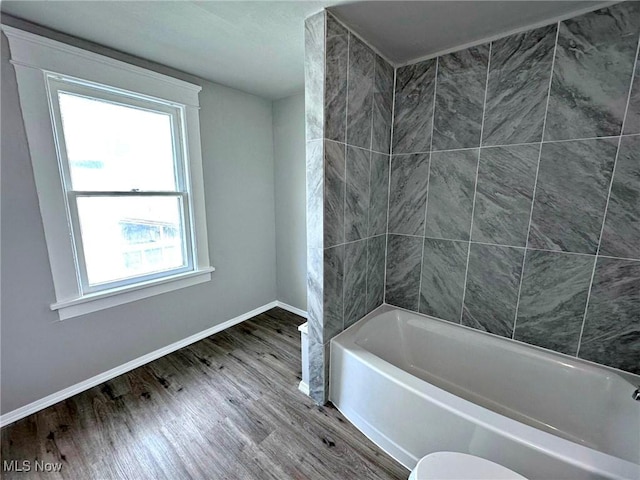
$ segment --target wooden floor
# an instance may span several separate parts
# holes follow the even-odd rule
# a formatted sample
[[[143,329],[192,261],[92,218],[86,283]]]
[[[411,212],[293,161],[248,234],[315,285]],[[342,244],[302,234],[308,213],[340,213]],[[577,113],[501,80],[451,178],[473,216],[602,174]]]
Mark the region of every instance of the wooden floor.
[[[1,457],[4,465],[11,460],[30,461],[31,472],[3,472],[2,478],[91,479],[350,479],[407,479],[408,471],[385,454],[358,431],[332,406],[319,407],[297,390],[300,374],[300,342],[297,327],[304,319],[278,308],[191,345],[23,419],[2,429]],[[36,462],[61,463],[60,473],[35,472]]]

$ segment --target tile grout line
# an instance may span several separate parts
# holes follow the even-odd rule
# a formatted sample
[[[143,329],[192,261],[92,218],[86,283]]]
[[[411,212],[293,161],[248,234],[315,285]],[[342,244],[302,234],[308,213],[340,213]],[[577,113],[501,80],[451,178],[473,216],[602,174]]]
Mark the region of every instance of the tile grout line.
[[[508,144],[486,145],[482,145],[479,147],[469,147],[453,149],[426,151],[421,151],[406,153],[397,153],[396,156],[406,156],[419,154],[440,153],[444,153],[464,151],[472,150],[480,148],[484,149],[497,148],[502,148],[524,146],[546,144],[564,143],[569,142],[586,141],[597,140],[616,139],[621,136],[626,137],[639,136],[640,133],[629,133],[625,134],[609,136],[579,138],[574,139],[554,140],[531,142]]]
[[[422,286],[422,282],[424,263],[425,244],[426,232],[426,226],[428,206],[429,195],[430,185],[430,177],[432,158],[431,154],[428,154],[427,184],[425,198],[423,234],[421,236],[417,235],[414,236],[421,239],[421,245],[422,253],[421,251],[420,273],[418,293],[418,311],[420,311],[421,298]]]
[[[372,92],[371,97],[371,120],[370,124],[371,128],[370,135],[370,139],[369,152],[373,151],[373,134],[374,130],[373,125],[375,97],[375,92],[376,88],[375,85],[376,73],[377,59],[374,53],[373,60],[372,85],[371,92]]]
[[[586,322],[589,304],[599,255],[606,222],[609,204],[617,165],[625,126],[629,108],[635,75],[638,64],[638,57],[640,54],[640,35],[639,37],[636,52],[628,93],[622,124],[620,128],[620,134],[612,171],[602,222],[598,243],[595,255],[594,263],[590,281],[582,324],[578,341],[578,345],[576,353],[576,357],[578,357],[582,343],[582,339]]]
[[[347,187],[347,161],[348,121],[349,76],[350,64],[349,60],[350,54],[350,40],[351,34],[350,30],[346,29],[347,33],[347,48],[346,71],[345,111],[345,122],[344,133],[345,137],[344,152],[344,174],[343,197],[343,245],[342,268],[342,331],[344,330],[345,322],[345,311],[346,271],[345,265],[346,263],[346,248],[344,247],[346,240],[346,209],[347,197],[346,193]]]
[[[520,301],[527,255],[527,249],[529,246],[529,239],[531,232],[532,221],[536,195],[538,180],[546,127],[552,84],[558,45],[561,22],[556,23],[556,36],[554,45],[552,61],[545,108],[545,112],[543,120],[541,139],[539,148],[539,152],[534,181],[534,187],[532,193],[530,212],[528,224],[527,234],[525,242],[525,249],[522,260],[521,267],[513,325],[511,338],[515,340],[515,335],[520,304]]]
[[[598,253],[600,245],[598,244],[596,251],[596,255],[594,255],[592,271],[590,277],[586,300],[580,331],[578,338],[578,342],[575,356],[578,357],[582,343],[582,339],[586,322],[587,315],[592,291],[596,268],[597,267]],[[604,227],[606,215],[604,219],[603,217],[603,222],[600,236]],[[607,206],[605,207],[605,211],[608,206],[609,196],[607,199]],[[611,185],[613,182],[613,174],[612,172]],[[618,152],[616,152],[616,157],[617,159]],[[618,148],[619,151],[619,145]]]
[[[368,308],[368,304],[367,300],[369,294],[368,290],[369,284],[369,242],[371,231],[370,225],[371,219],[371,187],[372,167],[373,153],[372,155],[374,128],[374,115],[375,95],[376,85],[375,87],[377,59],[376,53],[372,51],[373,55],[373,62],[371,104],[370,137],[369,158],[368,198],[366,232],[365,235],[366,240],[365,247],[365,284],[364,307],[364,311],[367,312]]]
[[[371,189],[372,159],[372,155],[369,151],[369,167],[368,196],[367,219],[366,231],[364,241],[365,239],[365,278],[364,309],[366,313],[367,308],[368,286],[368,281],[369,273],[368,269],[369,261],[369,248],[368,248],[370,236],[369,235],[370,211],[371,207]]]
[[[426,228],[429,192],[430,175],[432,158],[429,152],[428,162],[427,181],[427,185],[424,211],[423,232],[421,244],[421,251],[420,272],[418,294],[418,301],[417,306],[419,312],[420,310],[424,262],[425,243],[424,238],[426,235]],[[430,152],[431,152],[433,145],[433,139],[435,128],[435,115],[437,92],[437,82],[439,66],[439,57],[436,57],[436,67],[434,77],[433,111],[432,112],[432,125],[430,143]]]
[[[392,93],[392,104],[389,147],[388,168],[388,187],[387,191],[388,197],[386,213],[387,218],[386,221],[385,257],[384,266],[383,293],[383,303],[386,303],[387,279],[388,248],[389,246],[389,214],[391,191],[390,192],[393,153],[393,141],[395,117],[396,91],[397,85],[397,68],[394,68],[394,73]]]
[[[388,156],[389,154],[390,153],[386,153],[375,150],[371,150],[365,147],[363,147],[346,143],[347,142],[342,142],[338,140],[330,139],[326,138],[325,140],[329,142],[335,143],[344,146],[349,146],[349,147],[361,150],[368,151],[379,154]]]
[[[600,140],[609,139],[615,139],[621,135],[611,135],[609,136],[592,137],[576,138],[569,139],[551,140],[543,140],[538,143],[548,144],[565,143],[569,142],[584,141]]]
[[[472,203],[471,220],[468,242],[463,289],[463,293],[460,308],[460,319],[458,323],[462,326],[462,322],[464,313],[464,305],[466,296],[470,259],[471,241],[473,228],[477,191],[480,162],[480,157],[482,150],[482,143],[484,132],[484,128],[486,113],[486,108],[488,93],[493,42],[489,43],[489,51],[486,76],[481,127],[480,136],[480,143],[478,148],[478,152],[476,170],[473,199]]]
[[[325,248],[322,250],[329,250],[334,249],[340,247],[346,247],[346,246],[355,244],[359,242],[365,241],[371,238],[375,238],[380,236],[384,234],[380,234],[375,236],[362,238],[342,243]],[[556,252],[559,253],[565,253],[563,252]]]
[[[463,240],[458,239],[430,236],[424,236],[399,232],[390,232],[389,235],[401,236],[415,238],[421,238],[433,240],[463,243],[469,243],[477,245],[481,245],[497,247],[502,247],[521,250],[532,251],[537,251],[567,255],[594,257],[596,254],[558,250],[547,249],[528,246],[527,247],[515,245],[493,243],[487,242]],[[624,257],[620,257],[604,255],[599,254],[598,257],[632,261],[640,261],[640,258]],[[369,238],[374,238],[385,234],[377,234]],[[355,240],[357,241],[346,242],[345,244],[354,243],[361,240]]]
[[[640,258],[620,257],[618,257],[607,255],[598,254],[597,256],[598,258],[602,258],[620,260],[636,262],[640,262]]]

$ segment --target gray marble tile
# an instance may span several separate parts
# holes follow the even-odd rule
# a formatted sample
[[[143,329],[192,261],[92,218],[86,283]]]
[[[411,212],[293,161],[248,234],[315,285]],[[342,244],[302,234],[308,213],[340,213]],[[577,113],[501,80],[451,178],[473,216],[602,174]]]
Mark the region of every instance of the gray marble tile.
[[[372,236],[386,233],[387,225],[388,197],[389,187],[389,172],[390,158],[389,156],[372,152],[371,157],[370,187],[368,236]]]
[[[600,254],[611,256],[630,258],[640,258],[640,136],[622,137],[618,154],[610,197],[607,210],[600,250]]]
[[[367,239],[367,280],[366,313],[370,312],[379,306],[384,302],[384,287],[385,265],[386,239],[386,235],[383,234]]]
[[[541,140],[553,55],[557,26],[552,25],[503,38],[492,43],[483,135],[483,145],[502,145],[520,143],[536,142]]]
[[[538,144],[517,146],[482,148],[480,155],[477,189],[473,223],[472,240],[481,242],[515,246],[525,246],[526,244],[536,172],[540,148]]]
[[[324,194],[324,246],[325,248],[344,243],[345,167],[345,149],[344,145],[329,141],[324,141],[324,148],[325,165]]]
[[[344,278],[344,328],[347,328],[360,319],[366,314],[367,271],[367,240],[361,240],[356,242],[345,244]]]
[[[529,238],[529,245],[535,248],[595,254],[599,239],[617,146],[617,139],[597,139],[543,144],[542,149]]]
[[[323,275],[323,342],[325,343],[343,330],[344,287],[344,270],[345,250],[344,245],[330,248],[324,250]]]
[[[306,205],[307,247],[322,248],[323,244],[324,188],[324,167],[323,144],[323,140],[315,140],[306,143]]]
[[[435,152],[431,154],[431,163],[429,181],[426,220],[425,236],[468,241],[470,232],[476,174],[478,159],[478,149],[447,152]]]
[[[327,14],[326,25],[325,87],[324,100],[325,138],[338,141],[345,142],[346,120],[347,85],[348,55],[349,32],[333,18],[331,14]]]
[[[487,76],[487,67],[489,55],[489,44],[474,47],[439,57],[437,76],[434,120],[433,143],[433,150],[445,150],[450,149],[479,147]]]
[[[579,353],[579,357],[640,375],[640,261],[598,258]]]
[[[636,61],[636,65],[633,83],[629,101],[628,111],[627,111],[624,129],[624,134],[640,134],[640,53]]]
[[[472,73],[483,74],[485,78],[483,85],[483,89],[486,82],[487,69],[490,51],[490,43],[474,46],[447,54],[438,57],[438,81],[442,78],[439,73],[445,73],[447,77],[451,75]],[[437,88],[440,88],[438,84]]]
[[[427,189],[429,170],[429,154],[415,154],[413,155],[405,155],[393,156],[391,162],[391,174],[389,194],[389,232],[414,235],[422,235],[424,231],[425,203],[427,196]]]
[[[389,304],[415,311],[418,310],[420,276],[422,249],[422,238],[390,234],[388,240],[386,275],[386,285],[385,302]]]
[[[372,117],[374,70],[374,52],[354,35],[350,35],[349,44],[349,63],[347,101],[347,144],[369,149],[371,145]]]
[[[316,404],[323,405],[327,402],[328,398],[329,364],[330,354],[328,344],[324,345],[320,342],[310,339],[308,352],[309,356],[309,394]]]
[[[465,296],[463,310],[462,324],[474,328],[510,338],[513,332],[524,249],[496,246],[481,245],[471,243]]]
[[[370,195],[370,151],[347,146],[346,151],[346,187],[345,210],[345,241],[348,242],[366,238],[368,231],[368,219]]]
[[[306,136],[307,140],[319,139],[323,137],[323,111],[324,77],[325,15],[324,11],[305,19],[305,102]]]
[[[620,135],[626,105],[640,30],[640,2],[625,2],[561,22],[546,124],[545,140],[556,140]]]
[[[424,238],[424,247],[419,312],[452,322],[460,323],[468,248],[468,242],[464,242],[445,240],[439,240]]]
[[[418,63],[398,68],[396,74],[393,140],[393,153],[411,153],[426,152],[430,150],[431,142],[436,64],[436,60],[432,59]]]
[[[313,338],[322,343],[324,339],[323,331],[324,327],[324,286],[323,282],[324,260],[323,248],[307,248],[307,295],[308,329],[309,337]]]
[[[307,253],[307,298],[309,345],[309,381],[310,395],[316,402],[321,402],[324,392],[324,360],[323,337],[324,323],[323,277],[323,248],[308,248]]]
[[[372,131],[372,150],[379,152],[386,153],[390,153],[391,130],[393,97],[394,68],[379,56],[376,54],[375,66],[373,106]]]
[[[528,250],[525,262],[514,339],[570,355],[576,355],[580,336],[595,257],[556,252],[549,252]]]

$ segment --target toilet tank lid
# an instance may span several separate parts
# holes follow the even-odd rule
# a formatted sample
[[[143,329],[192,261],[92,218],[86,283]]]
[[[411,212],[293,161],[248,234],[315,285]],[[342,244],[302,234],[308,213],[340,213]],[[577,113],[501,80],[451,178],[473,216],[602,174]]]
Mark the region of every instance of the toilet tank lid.
[[[489,460],[471,455],[457,452],[436,452],[423,457],[418,463],[415,469],[416,479],[419,480],[436,479],[445,480],[458,480],[471,478],[479,480],[526,480],[526,478],[515,472],[503,466]]]

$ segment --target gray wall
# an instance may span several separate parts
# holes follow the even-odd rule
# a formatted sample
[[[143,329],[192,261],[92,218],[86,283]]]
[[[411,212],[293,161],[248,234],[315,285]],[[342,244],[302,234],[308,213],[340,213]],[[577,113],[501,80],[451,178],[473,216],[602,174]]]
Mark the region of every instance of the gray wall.
[[[306,276],[307,272],[306,257],[306,219],[305,160],[304,93],[273,102],[273,136],[274,152],[276,247],[277,295],[278,300],[304,311],[307,310]]]
[[[329,14],[320,13],[306,21],[305,82],[307,97],[306,115],[307,135],[307,218],[309,287],[308,291],[310,346],[310,395],[320,404],[326,400],[327,391],[328,345],[333,337],[383,303],[384,290],[384,256],[386,243],[387,203],[393,86],[393,67]]]
[[[636,77],[625,119],[640,34],[640,2],[627,2],[603,10],[398,69],[397,74],[390,190],[388,258],[386,270],[386,302],[464,325],[640,374],[640,121],[640,67],[636,67]]]
[[[197,79],[111,51],[112,56],[194,81],[204,87],[200,95],[202,147],[210,256],[216,269],[210,282],[60,322],[48,306],[55,301],[52,280],[19,102],[14,69],[8,62],[9,54],[6,38],[2,35],[1,242],[1,407],[5,413],[270,302],[276,299],[274,179],[272,108],[271,101]],[[52,36],[69,40],[66,36],[48,33]],[[86,48],[88,43],[70,40]],[[104,48],[88,46],[104,53]]]

